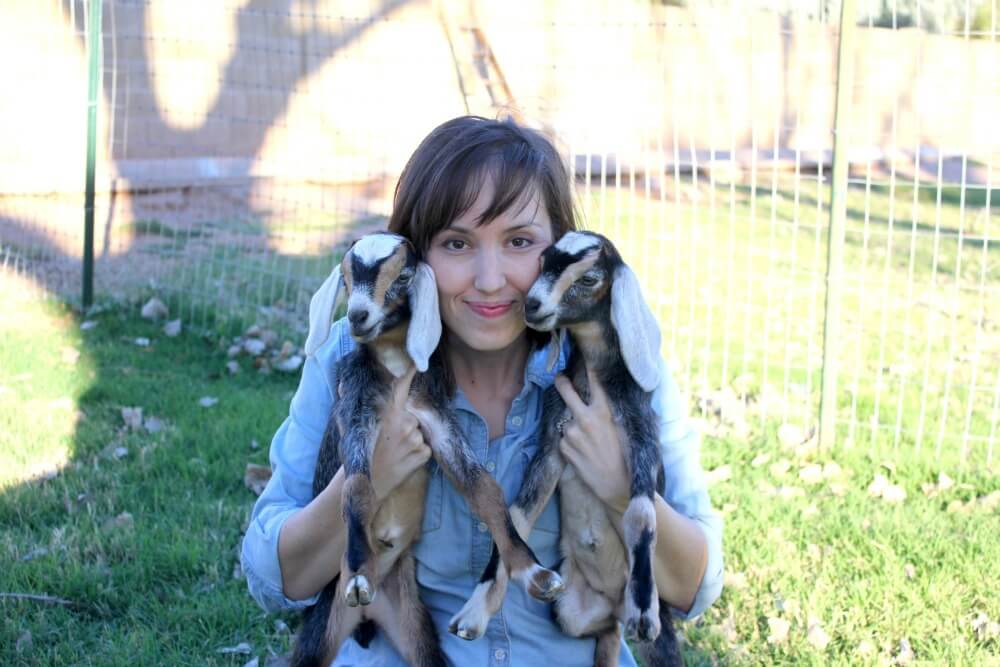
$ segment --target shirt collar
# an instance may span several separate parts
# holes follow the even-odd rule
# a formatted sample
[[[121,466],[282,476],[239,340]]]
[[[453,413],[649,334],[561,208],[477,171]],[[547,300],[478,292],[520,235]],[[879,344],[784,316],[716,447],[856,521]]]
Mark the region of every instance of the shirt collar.
[[[558,359],[551,369],[548,368],[549,347],[554,344],[559,344],[555,333],[553,333],[553,340],[546,345],[537,347],[530,353],[525,372],[525,383],[530,381],[544,390],[553,385],[556,375],[565,369],[570,351],[569,336],[564,336],[561,342]]]

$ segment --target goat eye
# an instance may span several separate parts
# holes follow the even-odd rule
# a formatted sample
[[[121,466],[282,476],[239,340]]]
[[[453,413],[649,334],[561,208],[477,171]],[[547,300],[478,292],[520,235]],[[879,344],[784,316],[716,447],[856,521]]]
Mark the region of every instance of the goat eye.
[[[598,278],[593,276],[586,275],[579,279],[579,283],[583,286],[588,287],[593,287],[599,282]]]
[[[406,273],[402,273],[397,280],[403,285],[408,285],[411,281],[413,277],[413,274],[409,272]]]

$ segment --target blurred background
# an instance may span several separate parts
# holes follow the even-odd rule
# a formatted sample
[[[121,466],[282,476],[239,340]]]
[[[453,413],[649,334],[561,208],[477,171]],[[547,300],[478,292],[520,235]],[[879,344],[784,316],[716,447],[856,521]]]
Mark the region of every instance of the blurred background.
[[[688,665],[988,665],[1000,650],[1000,477],[995,456],[1000,438],[1000,0],[715,1],[596,0],[5,0],[0,7],[0,535],[0,665],[285,665],[299,615],[264,613],[249,596],[238,552],[254,500],[270,476],[268,441],[287,414],[301,367],[309,298],[354,237],[384,227],[403,162],[432,128],[457,115],[512,116],[554,137],[571,168],[583,225],[610,236],[636,271],[663,330],[663,352],[702,434],[701,458],[715,508],[725,520],[725,587],[713,608],[679,628]]]
[[[664,330],[664,352],[705,429],[741,433],[750,415],[814,430],[821,397],[840,2],[661,2],[649,0],[546,0],[524,4],[497,0],[246,0],[235,2],[104,0],[99,26],[88,25],[91,4],[80,0],[31,0],[2,4],[0,147],[0,265],[31,288],[79,302],[83,269],[88,67],[87,34],[98,31],[94,276],[95,300],[140,304],[154,294],[195,328],[264,322],[302,337],[308,300],[348,240],[385,224],[397,175],[416,145],[436,124],[460,114],[513,115],[555,137],[572,167],[586,227],[608,233],[636,268]],[[834,362],[837,441],[840,446],[927,452],[954,465],[991,463],[1000,431],[1000,31],[998,0],[858,1],[843,131],[849,164],[842,272],[832,274],[841,296]]]

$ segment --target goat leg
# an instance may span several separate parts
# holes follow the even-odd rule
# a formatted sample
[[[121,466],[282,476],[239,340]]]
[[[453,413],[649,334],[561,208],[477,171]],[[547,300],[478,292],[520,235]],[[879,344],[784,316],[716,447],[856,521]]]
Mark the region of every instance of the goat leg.
[[[543,431],[543,442],[530,463],[517,496],[510,510],[510,516],[516,530],[522,539],[527,539],[535,522],[549,501],[557,486],[565,464],[558,450],[555,420],[550,419],[548,425]],[[494,542],[490,560],[470,598],[449,623],[449,632],[467,640],[475,640],[483,635],[490,620],[499,610],[506,593],[509,576],[504,564],[500,561],[498,547]]]
[[[376,560],[371,548],[368,534],[374,510],[375,494],[369,477],[366,471],[352,474],[346,478],[343,489],[343,516],[347,529],[347,546],[343,559],[341,571],[344,584],[344,598],[347,605],[352,607],[369,605],[374,598],[376,581]]]
[[[383,594],[365,612],[375,621],[408,664],[417,667],[444,667],[447,663],[439,642],[437,632],[430,614],[420,599],[416,575],[415,561],[411,552],[405,552],[380,583],[380,590]]]
[[[522,585],[530,595],[543,601],[550,601],[562,593],[562,582],[557,573],[541,566],[530,548],[518,533],[509,514],[502,491],[496,481],[477,460],[463,437],[457,422],[444,407],[419,406],[413,405],[409,409],[417,418],[435,458],[448,478],[470,505],[472,512],[486,524],[499,551],[499,555],[512,577]]]

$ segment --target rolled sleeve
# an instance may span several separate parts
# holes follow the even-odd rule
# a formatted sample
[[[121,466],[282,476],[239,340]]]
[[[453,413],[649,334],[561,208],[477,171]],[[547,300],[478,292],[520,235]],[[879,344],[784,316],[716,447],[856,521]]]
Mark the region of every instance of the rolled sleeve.
[[[674,616],[686,620],[696,618],[715,602],[721,593],[723,580],[722,519],[712,508],[700,459],[700,434],[693,429],[687,417],[687,410],[677,385],[665,364],[660,360],[661,382],[654,391],[652,401],[654,411],[660,418],[660,440],[665,472],[665,486],[664,499],[673,509],[694,521],[702,530],[706,538],[707,554],[706,569],[690,610],[686,613],[673,609]]]
[[[318,595],[305,600],[292,600],[284,595],[278,548],[281,529],[289,518],[312,500],[312,485],[316,459],[333,402],[330,376],[328,371],[345,352],[343,324],[338,321],[327,342],[305,362],[299,386],[292,400],[289,415],[278,429],[272,441],[269,456],[272,476],[253,508],[241,549],[241,561],[251,596],[265,611],[294,610],[314,604]]]

